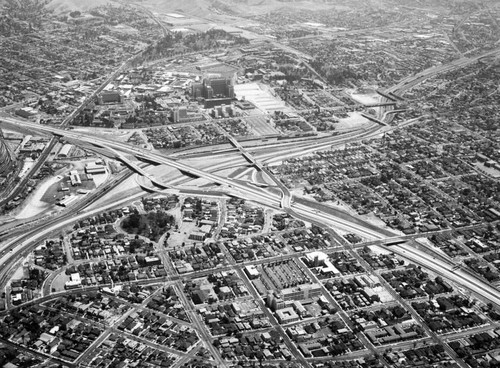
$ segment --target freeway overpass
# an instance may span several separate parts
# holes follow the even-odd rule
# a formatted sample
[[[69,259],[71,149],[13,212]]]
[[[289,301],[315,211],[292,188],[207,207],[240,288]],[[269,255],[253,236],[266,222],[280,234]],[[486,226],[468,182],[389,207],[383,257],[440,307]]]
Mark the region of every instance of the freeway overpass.
[[[261,164],[243,147],[234,137],[229,134],[225,134],[231,144],[232,145],[239,151],[246,160],[254,166],[257,170],[262,171],[263,169],[262,164]]]
[[[367,107],[383,107],[392,106],[396,106],[396,102],[378,102],[380,103],[376,103],[362,104],[358,106]]]
[[[381,120],[380,120],[375,117],[368,114],[362,113],[361,115],[365,118],[378,124],[382,126],[387,126],[387,124]]]
[[[128,167],[133,171],[145,177],[150,180],[153,185],[161,189],[171,189],[174,188],[170,185],[165,184],[164,182],[159,180],[153,175],[149,173],[141,167],[138,164],[131,160],[126,159],[123,155],[116,153],[115,158],[124,164]],[[106,147],[101,147],[104,148]]]
[[[161,189],[172,189],[174,188],[170,185],[165,184],[164,182],[159,180],[155,177],[147,172],[133,161],[125,159],[123,156],[120,155],[116,157],[116,158],[127,166],[133,171],[145,177],[150,180],[153,185]]]
[[[391,96],[390,92],[388,93],[386,93],[380,90],[375,91],[381,96],[390,101],[393,101],[387,103],[387,106],[391,105],[395,105],[396,101],[396,98],[392,96]]]

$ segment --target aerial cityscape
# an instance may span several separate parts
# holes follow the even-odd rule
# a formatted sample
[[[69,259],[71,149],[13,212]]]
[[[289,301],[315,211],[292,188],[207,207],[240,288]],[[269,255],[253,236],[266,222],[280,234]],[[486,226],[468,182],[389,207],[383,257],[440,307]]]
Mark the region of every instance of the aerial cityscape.
[[[500,367],[500,1],[489,0],[0,0],[0,368],[54,367],[143,368],[267,368]]]

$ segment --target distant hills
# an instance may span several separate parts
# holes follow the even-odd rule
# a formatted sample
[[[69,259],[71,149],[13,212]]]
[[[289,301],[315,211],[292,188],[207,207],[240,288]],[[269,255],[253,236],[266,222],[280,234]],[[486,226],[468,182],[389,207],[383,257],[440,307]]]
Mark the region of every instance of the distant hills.
[[[57,13],[65,13],[77,10],[86,11],[95,7],[106,5],[135,4],[144,6],[156,12],[180,12],[202,17],[206,17],[220,13],[239,15],[261,14],[284,8],[300,8],[313,11],[331,7],[356,8],[363,6],[381,7],[388,6],[405,6],[419,8],[433,8],[448,9],[467,4],[466,6],[474,6],[475,0],[350,0],[0,0],[0,5],[7,2],[15,2],[19,1],[40,2],[46,1],[49,3],[47,7]],[[485,0],[493,2],[498,0]]]
[[[305,0],[301,1],[291,0],[20,0],[23,1],[47,1],[49,9],[57,13],[65,13],[77,10],[82,11],[86,11],[95,7],[102,6],[109,4],[115,5],[126,4],[135,4],[144,6],[156,12],[180,12],[193,15],[205,17],[211,13],[217,13],[220,9],[224,13],[243,14],[247,15],[252,14],[266,13],[284,7],[299,7],[312,10],[317,7],[321,8],[327,6],[345,2],[345,0]],[[9,1],[19,1],[17,0],[0,0],[0,5]]]
[[[115,5],[118,4],[117,2],[108,0],[51,0],[48,6],[49,9],[53,10],[57,13],[62,13],[69,12],[77,10],[81,11],[85,11],[99,6],[103,6],[107,4],[111,4]]]
[[[110,0],[51,0],[49,7],[57,11],[78,10],[87,10],[97,6],[102,6],[108,4],[118,5],[123,4],[136,4],[160,11],[169,11],[182,10],[187,13],[204,11],[208,9],[210,0],[148,0],[136,1],[124,0],[120,1]]]

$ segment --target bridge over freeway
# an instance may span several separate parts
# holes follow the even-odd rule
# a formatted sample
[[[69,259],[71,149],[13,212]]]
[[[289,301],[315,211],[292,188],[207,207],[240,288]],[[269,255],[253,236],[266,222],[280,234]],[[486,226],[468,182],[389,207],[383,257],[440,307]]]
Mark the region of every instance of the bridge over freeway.
[[[405,101],[405,99],[401,96],[391,91],[385,92],[380,90],[376,90],[377,94],[378,94],[386,99],[393,102],[388,102],[389,105],[394,103],[394,104],[398,101]]]
[[[358,106],[365,107],[381,107],[396,106],[396,102],[381,102],[379,103],[375,103],[361,104]]]
[[[263,167],[262,164],[257,161],[240,143],[232,136],[228,134],[226,135],[229,141],[242,155],[247,161],[257,168],[257,170],[262,171],[263,171]]]
[[[117,160],[121,162],[128,167],[133,171],[146,178],[150,180],[153,185],[161,189],[172,189],[173,187],[164,183],[160,180],[159,180],[153,175],[149,173],[136,163],[132,160],[127,159],[124,155],[118,152],[113,148],[101,143],[97,141],[92,142],[92,146],[93,145],[111,152]]]
[[[368,114],[362,113],[360,114],[365,118],[378,124],[383,126],[387,126],[388,125],[384,122],[380,120],[375,117]]]
[[[130,160],[126,159],[123,156],[119,155],[115,158],[137,173],[150,180],[153,185],[161,189],[172,189],[173,187],[164,183],[156,178],[134,162]]]

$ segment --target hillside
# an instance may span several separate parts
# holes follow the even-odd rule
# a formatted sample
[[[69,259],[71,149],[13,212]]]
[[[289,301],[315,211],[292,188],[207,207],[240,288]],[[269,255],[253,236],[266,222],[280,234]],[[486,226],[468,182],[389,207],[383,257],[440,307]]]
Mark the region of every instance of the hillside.
[[[120,1],[110,0],[51,0],[48,7],[58,13],[63,13],[76,10],[82,11],[86,11],[95,7],[102,6],[109,4],[116,5],[124,4],[139,5],[146,7],[156,12],[172,12],[176,11],[199,16],[206,15],[211,2],[210,0],[148,0],[136,1],[124,0]]]
[[[48,6],[48,8],[58,13],[63,13],[72,11],[77,10],[82,11],[86,11],[95,7],[102,6],[110,3],[113,4],[117,4],[117,2],[108,0],[83,0],[85,1],[79,0],[52,0]]]
[[[247,17],[245,16],[264,14],[283,9],[295,8],[315,11],[334,7],[340,9],[356,8],[368,5],[377,8],[386,6],[391,7],[405,6],[411,8],[442,10],[465,6],[470,6],[475,3],[470,0],[364,0],[49,0],[48,8],[56,13],[67,13],[74,10],[87,11],[95,7],[110,4],[114,5],[127,4],[145,7],[157,13],[178,12],[204,18],[211,18],[216,19],[220,16],[224,17],[230,15]],[[0,0],[1,4],[13,0]],[[40,2],[45,0],[30,0]]]
[[[169,1],[161,0],[144,0],[142,1],[127,1],[128,3],[135,4],[139,4],[146,7],[155,12],[163,13],[174,12],[179,12],[196,16],[207,16],[209,12],[209,8],[212,1],[210,0],[167,0]]]
[[[146,7],[156,12],[180,12],[201,17],[206,17],[212,14],[215,15],[221,13],[239,15],[261,14],[286,7],[303,8],[312,10],[326,7],[330,7],[336,3],[342,3],[344,0],[329,0],[328,3],[311,0],[307,1],[293,1],[293,2],[274,0],[49,0],[48,8],[56,13],[65,13],[76,10],[82,11],[86,11],[95,7],[110,4],[114,5],[125,4],[138,5]],[[0,5],[6,1],[7,0],[0,0]]]

